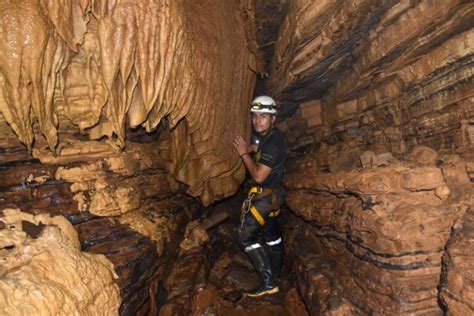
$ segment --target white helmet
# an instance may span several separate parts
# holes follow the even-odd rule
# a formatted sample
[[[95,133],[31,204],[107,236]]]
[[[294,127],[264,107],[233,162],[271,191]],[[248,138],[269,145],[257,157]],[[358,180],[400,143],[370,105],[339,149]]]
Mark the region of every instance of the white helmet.
[[[255,113],[266,113],[275,114],[277,113],[276,104],[275,100],[273,98],[263,95],[265,96],[259,96],[254,99],[251,104],[250,112]]]

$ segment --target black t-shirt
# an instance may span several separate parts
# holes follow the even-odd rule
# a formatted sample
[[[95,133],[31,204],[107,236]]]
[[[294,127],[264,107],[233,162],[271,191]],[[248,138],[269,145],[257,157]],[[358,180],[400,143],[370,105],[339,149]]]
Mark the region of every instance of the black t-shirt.
[[[286,157],[286,149],[287,151],[286,141],[282,132],[275,128],[273,128],[261,140],[254,158],[257,165],[259,163],[272,168],[271,173],[267,177],[264,182],[260,184],[261,187],[274,189],[281,186],[283,177],[284,164]]]

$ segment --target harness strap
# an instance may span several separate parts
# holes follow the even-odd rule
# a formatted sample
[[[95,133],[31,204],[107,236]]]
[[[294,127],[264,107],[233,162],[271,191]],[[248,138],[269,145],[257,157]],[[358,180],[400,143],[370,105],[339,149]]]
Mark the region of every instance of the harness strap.
[[[265,224],[265,220],[262,216],[254,206],[253,205],[250,209],[250,211],[255,218],[259,223],[259,224],[263,226]],[[280,215],[280,209],[277,210],[269,213],[269,217],[276,217]]]
[[[273,210],[277,210],[280,206],[280,202],[278,197],[274,192],[273,190],[269,188],[253,187],[252,187],[249,193],[249,195],[254,194],[254,199],[257,200],[261,199],[268,195],[273,194],[271,202]]]
[[[250,211],[254,217],[259,223],[262,227],[265,223],[265,220],[255,207],[256,206],[252,206],[250,209]]]
[[[260,188],[260,193],[257,193],[257,195],[255,195],[255,200],[258,200],[268,195],[273,193],[273,190],[269,188]]]
[[[277,210],[269,213],[269,217],[277,217],[280,213],[280,209]]]

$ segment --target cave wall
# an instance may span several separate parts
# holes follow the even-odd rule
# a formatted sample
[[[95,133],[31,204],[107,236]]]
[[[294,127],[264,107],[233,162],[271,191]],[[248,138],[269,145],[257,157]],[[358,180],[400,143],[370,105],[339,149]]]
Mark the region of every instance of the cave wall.
[[[209,2],[179,1],[63,1],[32,0],[28,1],[2,1],[0,24],[3,35],[0,40],[0,80],[2,87],[0,97],[0,120],[6,122],[11,129],[4,129],[1,133],[14,133],[29,149],[40,148],[46,143],[53,154],[61,155],[61,127],[72,122],[79,131],[92,139],[107,138],[119,148],[124,148],[127,128],[144,128],[151,133],[160,123],[174,129],[169,170],[179,180],[189,185],[189,193],[200,197],[205,205],[235,192],[244,175],[244,169],[234,150],[227,145],[235,135],[249,133],[245,112],[255,84],[255,73],[260,67],[253,52],[255,45],[252,33],[251,4],[244,1]],[[225,128],[229,133],[220,133]]]
[[[301,1],[290,2],[288,14],[281,27],[267,88],[280,100],[283,107],[280,127],[288,135],[291,151],[285,184],[289,190],[287,205],[294,215],[287,229],[287,252],[291,256],[300,291],[312,314],[443,314],[464,315],[473,313],[470,266],[472,249],[470,232],[473,187],[474,63],[474,4],[470,1]]]
[[[19,209],[38,217],[37,224],[47,225],[42,216],[54,216],[66,218],[77,236],[77,251],[105,255],[116,276],[114,283],[117,288],[118,304],[110,314],[120,313],[125,314],[147,313],[158,306],[159,296],[156,291],[166,278],[169,267],[176,255],[177,244],[186,223],[197,215],[203,206],[198,200],[185,194],[186,187],[176,181],[166,169],[167,161],[165,157],[171,141],[169,136],[161,135],[162,141],[160,145],[145,135],[136,135],[133,142],[127,141],[126,150],[117,150],[116,146],[99,142],[76,139],[71,135],[61,156],[55,157],[47,150],[41,160],[32,158],[24,146],[14,138],[7,145],[3,143],[0,161],[0,232],[22,233],[22,228],[10,229],[2,225],[5,209]],[[70,288],[68,293],[76,300],[82,295],[82,287],[71,287],[68,282],[55,281],[54,265],[61,264],[68,265],[72,258],[60,263],[44,259],[43,265],[49,271],[44,278],[35,277],[34,288],[47,292],[54,291],[59,286]],[[30,243],[38,244],[37,248],[42,249],[55,240],[48,237],[47,232],[40,229],[41,237],[36,240],[29,238],[13,247],[8,243],[0,245],[0,258],[4,259],[22,252]],[[29,260],[17,261],[13,268],[2,272],[1,284],[8,287],[4,282],[12,278],[17,268],[27,269]],[[53,314],[63,309],[59,303],[49,308]],[[7,312],[11,305],[0,305],[0,310]],[[25,304],[36,305],[25,296]],[[60,251],[65,251],[71,247],[62,247]],[[1,291],[5,296],[10,292]],[[9,241],[9,235],[3,239]]]
[[[463,261],[472,258],[467,225],[473,203],[472,197],[473,185],[466,171],[466,162],[457,155],[447,155],[433,156],[443,163],[437,166],[434,159],[429,162],[410,156],[406,161],[393,160],[383,166],[368,167],[358,170],[321,173],[316,162],[298,160],[286,181],[289,192],[287,205],[296,215],[304,220],[289,234],[290,243],[288,251],[298,258],[295,270],[309,306],[314,306],[314,313],[335,312],[344,301],[352,309],[360,313],[411,314],[442,313],[438,301],[440,292],[451,299],[446,305],[450,311],[452,306],[459,305],[471,313],[469,305],[471,294],[468,283],[472,285],[468,266],[461,267]],[[442,285],[439,280],[450,275],[449,281]],[[453,230],[456,226],[459,231],[454,235]],[[333,301],[340,302],[333,306]]]
[[[472,145],[473,95],[473,37],[472,16],[473,5],[468,1],[383,1],[379,3],[367,1],[323,1],[316,3],[309,1],[295,1],[291,7],[288,15],[282,26],[268,85],[283,103],[286,112],[295,112],[295,102],[305,104],[300,110],[306,120],[313,119],[302,133],[311,138],[314,143],[333,145],[344,142],[354,142],[354,147],[371,148],[380,153],[387,151],[402,154],[417,145],[425,145],[437,149],[453,149]]]
[[[126,1],[77,0],[71,1],[26,0],[1,2],[0,7],[0,210],[9,207],[32,213],[64,216],[76,227],[83,250],[104,255],[114,264],[124,314],[156,312],[164,276],[176,251],[176,234],[198,213],[199,203],[183,193],[199,197],[205,206],[236,191],[245,171],[230,142],[236,134],[249,135],[247,108],[255,82],[255,72],[268,73],[267,91],[281,103],[279,127],[288,135],[291,151],[287,170],[288,206],[294,215],[286,233],[286,248],[303,298],[312,314],[440,314],[443,310],[460,315],[472,313],[471,236],[474,167],[473,24],[474,5],[469,0],[297,1]],[[1,245],[2,255],[18,250],[9,243]],[[260,64],[256,56],[274,59]],[[274,33],[283,20],[277,37]]]
[[[196,217],[204,206],[234,193],[244,177],[244,168],[234,148],[229,145],[235,135],[247,135],[249,131],[247,108],[255,83],[255,73],[260,66],[255,57],[251,1],[125,1],[76,0],[69,1],[27,0],[23,1],[1,1],[0,6],[0,198],[0,230],[8,236],[24,235],[21,227],[5,227],[5,209],[18,209],[36,215],[65,216],[77,232],[82,252],[104,255],[113,266],[115,278],[107,290],[116,304],[110,307],[111,313],[132,314],[157,313],[166,290],[162,287],[178,250],[177,244],[186,223]],[[30,243],[42,245],[49,229],[39,229],[41,237],[33,241],[27,235],[21,244],[1,243],[0,258],[14,257]],[[34,280],[45,291],[56,286],[49,275]],[[16,272],[2,269],[0,283],[7,289],[10,285],[4,282]],[[73,300],[82,294],[71,289]],[[11,306],[0,305],[0,311],[6,312]],[[51,313],[62,307],[50,306]],[[47,225],[39,219],[36,224]]]
[[[71,224],[63,216],[50,216],[46,214],[33,215],[13,209],[4,209],[0,215],[0,259],[2,263],[0,270],[0,292],[2,296],[0,303],[0,311],[6,315],[24,315],[79,314],[90,314],[117,315],[121,302],[119,287],[115,282],[118,277],[111,262],[102,254],[94,254],[82,252],[78,234]]]

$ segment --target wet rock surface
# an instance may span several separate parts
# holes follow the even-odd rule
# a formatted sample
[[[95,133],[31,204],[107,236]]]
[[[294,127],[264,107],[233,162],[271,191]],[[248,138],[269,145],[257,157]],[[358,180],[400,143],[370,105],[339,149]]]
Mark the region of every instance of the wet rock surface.
[[[457,315],[472,313],[468,303],[471,294],[465,285],[470,279],[468,266],[460,267],[469,253],[469,226],[474,186],[466,171],[466,161],[470,155],[439,154],[431,149],[419,148],[406,157],[408,161],[392,161],[389,165],[369,167],[334,173],[322,173],[317,160],[304,157],[295,161],[286,181],[289,191],[287,204],[297,217],[292,220],[287,237],[290,256],[295,258],[293,268],[299,288],[306,305],[312,314],[365,314],[369,313],[408,314],[441,314],[445,308]],[[438,304],[440,296],[446,306]]]
[[[119,311],[121,300],[119,289],[115,281],[118,277],[111,262],[104,255],[92,254],[81,251],[78,235],[71,224],[62,216],[51,216],[44,214],[34,216],[16,209],[2,209],[0,213],[0,222],[5,225],[0,230],[0,293],[2,297],[0,304],[0,314],[9,315],[95,314],[116,315]]]
[[[236,119],[245,117],[247,104],[255,84],[255,72],[259,68],[256,56],[253,32],[252,7],[243,1],[217,2],[172,1],[156,0],[134,1],[122,0],[113,2],[80,0],[65,1],[29,0],[20,2],[8,0],[0,3],[0,28],[5,36],[0,37],[0,126],[1,134],[14,134],[30,151],[46,141],[47,150],[54,154],[64,155],[63,149],[68,145],[59,136],[70,126],[90,140],[107,139],[120,149],[125,148],[127,128],[143,128],[150,133],[163,124],[173,128],[170,149],[172,160],[168,170],[178,179],[190,186],[189,193],[200,198],[207,205],[220,198],[235,193],[244,175],[244,169],[234,150],[223,145],[231,142],[235,134],[247,135],[249,131],[248,125],[234,124]],[[219,133],[224,129],[232,130],[232,133]],[[233,104],[227,108],[215,104]]]
[[[471,235],[474,170],[474,101],[473,97],[474,3],[465,0],[439,1],[370,0],[176,1],[152,0],[87,1],[8,0],[0,3],[0,89],[0,209],[18,208],[35,215],[63,215],[76,226],[82,248],[105,255],[114,265],[122,299],[121,314],[258,314],[273,313],[342,315],[361,314],[472,314]],[[199,197],[205,205],[235,193],[244,177],[244,167],[230,144],[234,136],[249,134],[248,105],[258,73],[269,80],[257,87],[279,100],[281,128],[288,137],[291,158],[287,168],[288,206],[294,214],[286,231],[287,275],[293,274],[281,294],[257,301],[245,299],[240,293],[254,286],[255,278],[246,256],[236,247],[234,226],[226,223],[211,231],[186,235],[185,225],[198,217],[200,206],[191,196]],[[44,226],[22,223],[29,236],[40,238]],[[191,242],[179,247],[183,234]],[[0,224],[1,233],[8,230],[5,223]]]
[[[113,281],[120,291],[120,301],[114,313],[124,314],[151,313],[158,306],[155,289],[166,277],[170,265],[177,255],[176,244],[183,232],[186,222],[192,220],[196,212],[201,208],[197,200],[184,194],[183,190],[164,169],[166,159],[160,152],[160,146],[137,142],[129,143],[125,152],[115,150],[114,146],[92,142],[86,147],[73,137],[68,134],[66,154],[55,157],[46,150],[34,152],[39,159],[33,158],[19,143],[11,140],[2,144],[5,155],[1,155],[0,180],[0,212],[7,207],[23,208],[32,216],[64,216],[71,224],[77,239],[77,247],[87,253],[104,255],[112,263],[117,279]],[[33,236],[40,229],[33,225],[24,226]]]
[[[245,296],[245,292],[253,289],[258,286],[259,282],[258,276],[246,255],[237,243],[237,231],[239,216],[239,209],[242,196],[238,196],[220,203],[211,210],[212,213],[229,212],[230,218],[222,224],[208,231],[210,241],[206,244],[197,244],[193,248],[181,249],[177,259],[166,282],[167,296],[166,302],[160,310],[160,315],[175,315],[179,314],[204,315],[309,315],[294,285],[291,275],[285,270],[281,281],[279,293],[261,298],[250,298]]]

